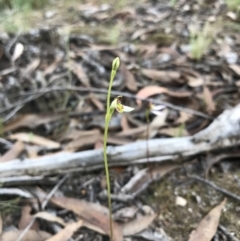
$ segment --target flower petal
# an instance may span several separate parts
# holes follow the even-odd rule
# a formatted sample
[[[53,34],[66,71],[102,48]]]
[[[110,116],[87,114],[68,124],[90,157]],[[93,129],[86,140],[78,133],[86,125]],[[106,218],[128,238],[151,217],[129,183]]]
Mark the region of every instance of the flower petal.
[[[130,112],[134,110],[134,108],[127,106],[123,105],[123,112]]]

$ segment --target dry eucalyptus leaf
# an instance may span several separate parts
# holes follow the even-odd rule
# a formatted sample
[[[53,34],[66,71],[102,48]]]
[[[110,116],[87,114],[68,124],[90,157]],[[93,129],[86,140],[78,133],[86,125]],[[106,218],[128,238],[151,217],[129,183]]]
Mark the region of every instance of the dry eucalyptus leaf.
[[[75,232],[82,226],[83,222],[84,221],[80,220],[79,221],[69,224],[63,229],[53,236],[47,239],[46,241],[65,241],[72,237],[72,236],[74,233]]]
[[[121,67],[120,68],[123,74],[123,76],[125,80],[125,84],[127,89],[134,92],[137,91],[137,83],[133,73],[126,67],[124,63],[121,63]]]
[[[23,230],[28,226],[30,222],[32,222],[33,217],[32,216],[30,213],[31,213],[32,209],[33,208],[29,205],[27,204],[22,207],[21,217],[18,224],[18,228],[21,230]],[[31,230],[33,230],[38,231],[39,229],[39,223],[35,220],[32,226],[31,225]]]
[[[23,142],[19,141],[17,141],[11,148],[10,150],[5,153],[1,158],[0,156],[0,163],[3,162],[4,162],[16,159],[23,151],[24,150],[24,146]]]
[[[235,64],[231,64],[230,66],[229,64],[229,68],[235,72],[236,74],[240,76],[240,66]]]
[[[170,83],[179,79],[181,75],[178,71],[163,71],[152,69],[141,69],[142,74],[148,78],[149,78],[153,80],[159,81],[166,84]]]
[[[43,219],[51,222],[55,222],[63,226],[66,226],[66,224],[63,219],[54,215],[50,213],[46,212],[42,211],[44,212],[39,212],[34,215],[33,216],[33,217]]]
[[[52,235],[46,232],[42,231],[29,230],[24,236],[21,240],[22,241],[46,241],[46,239],[47,239],[52,236]],[[16,241],[23,231],[21,230],[15,230],[11,231],[3,232],[1,236],[0,237],[0,241]]]
[[[21,115],[16,118],[12,121],[7,124],[3,127],[3,132],[6,133],[6,132],[15,130],[19,128],[26,127],[33,129],[40,125],[45,124],[62,119],[62,118],[66,117],[66,113],[62,114],[63,113],[57,114],[57,113],[53,115],[52,113],[48,113],[44,114],[31,114]]]
[[[15,133],[17,134],[13,134],[8,137],[9,139],[16,140],[28,143],[32,143],[36,145],[42,146],[48,148],[59,148],[60,146],[60,144],[59,143],[46,138],[44,138],[44,137],[29,133]]]
[[[126,236],[134,235],[135,234],[140,232],[145,229],[152,223],[156,216],[156,214],[152,215],[150,215],[138,217],[138,218],[134,220],[124,224],[122,226],[123,235]]]
[[[72,198],[63,197],[59,197],[57,198],[53,198],[52,197],[51,202],[58,206],[72,211],[85,221],[99,228],[109,235],[110,235],[110,231],[109,218],[108,214],[106,214],[107,209],[103,206]],[[113,232],[114,240],[117,241],[122,241],[123,239],[122,233],[120,228],[118,224],[114,222],[113,223]]]
[[[217,230],[222,209],[225,206],[226,200],[225,198],[221,203],[210,211],[200,222],[197,227],[190,235],[189,241],[211,241]]]

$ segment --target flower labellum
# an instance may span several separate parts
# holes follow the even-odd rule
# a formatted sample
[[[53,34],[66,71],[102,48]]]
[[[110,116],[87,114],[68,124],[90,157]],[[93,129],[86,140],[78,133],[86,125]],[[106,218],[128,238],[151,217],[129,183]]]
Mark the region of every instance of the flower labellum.
[[[118,98],[117,96],[111,104],[110,109],[112,110],[116,109],[119,113],[128,112],[130,112],[134,110],[134,108],[128,106],[122,105],[122,96],[118,96]]]
[[[166,108],[166,106],[162,105],[158,105],[156,106],[152,104],[150,104],[150,109],[151,113],[156,114],[154,115],[158,115],[157,116],[162,114],[162,110]]]

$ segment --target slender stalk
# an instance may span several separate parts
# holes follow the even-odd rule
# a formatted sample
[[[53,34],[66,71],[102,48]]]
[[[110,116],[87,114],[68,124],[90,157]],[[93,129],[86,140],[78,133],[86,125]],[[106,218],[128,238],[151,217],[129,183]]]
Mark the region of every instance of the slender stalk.
[[[106,176],[107,188],[108,204],[109,212],[110,236],[111,241],[113,240],[113,235],[112,218],[112,211],[111,194],[110,179],[108,167],[107,154],[106,150],[107,148],[107,144],[108,130],[109,122],[111,122],[107,120],[107,116],[106,119],[104,134],[104,163]]]
[[[111,73],[109,86],[108,90],[107,101],[107,107],[105,119],[104,141],[104,162],[106,177],[107,186],[108,200],[109,215],[110,233],[110,240],[113,241],[113,234],[112,215],[112,210],[111,195],[109,171],[108,167],[107,152],[107,147],[108,129],[109,125],[114,109],[111,109],[110,104],[110,100],[112,85],[114,79],[118,68],[120,64],[120,61],[118,57],[116,58],[115,58],[112,64],[112,68]]]

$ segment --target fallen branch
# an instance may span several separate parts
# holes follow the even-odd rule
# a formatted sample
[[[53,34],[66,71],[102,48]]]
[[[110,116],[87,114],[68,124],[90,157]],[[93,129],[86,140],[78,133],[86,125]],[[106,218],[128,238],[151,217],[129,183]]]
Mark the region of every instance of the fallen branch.
[[[148,145],[149,159],[146,158],[146,141],[141,141],[122,146],[112,147],[108,147],[107,151],[109,164],[110,166],[129,165],[150,162],[159,162],[183,159],[204,152],[236,146],[240,144],[240,104],[230,110],[226,110],[217,118],[213,122],[210,126],[193,136],[189,137],[155,139],[149,141]],[[22,160],[18,159],[0,164],[0,177],[2,182],[7,182],[9,177],[16,176],[14,177],[25,176],[33,176],[48,175],[71,172],[77,171],[84,172],[99,169],[103,167],[103,150],[92,150],[90,151],[86,151],[74,153],[63,153],[44,157],[36,159],[28,159]]]

